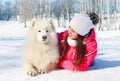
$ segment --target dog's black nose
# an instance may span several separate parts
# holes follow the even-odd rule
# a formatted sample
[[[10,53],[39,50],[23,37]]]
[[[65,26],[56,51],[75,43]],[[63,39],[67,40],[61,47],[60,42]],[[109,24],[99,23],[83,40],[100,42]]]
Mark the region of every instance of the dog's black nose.
[[[48,37],[45,35],[41,37],[44,39],[46,39]]]

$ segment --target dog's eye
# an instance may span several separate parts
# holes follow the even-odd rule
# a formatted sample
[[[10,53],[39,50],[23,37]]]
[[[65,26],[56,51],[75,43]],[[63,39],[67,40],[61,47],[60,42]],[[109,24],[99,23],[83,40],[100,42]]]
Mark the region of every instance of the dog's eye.
[[[37,31],[40,32],[41,32],[41,30]]]
[[[48,32],[48,30],[45,31]]]

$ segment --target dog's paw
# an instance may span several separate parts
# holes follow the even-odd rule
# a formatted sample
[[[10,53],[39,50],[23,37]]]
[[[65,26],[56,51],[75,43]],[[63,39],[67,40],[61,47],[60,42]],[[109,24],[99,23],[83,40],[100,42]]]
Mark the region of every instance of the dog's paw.
[[[48,66],[49,71],[50,70],[54,70],[55,69],[57,64],[53,62],[51,62]]]
[[[37,75],[37,71],[34,69],[30,69],[27,73],[28,75],[33,76],[33,77]]]
[[[40,69],[37,71],[41,74],[45,74],[47,72],[46,69]]]

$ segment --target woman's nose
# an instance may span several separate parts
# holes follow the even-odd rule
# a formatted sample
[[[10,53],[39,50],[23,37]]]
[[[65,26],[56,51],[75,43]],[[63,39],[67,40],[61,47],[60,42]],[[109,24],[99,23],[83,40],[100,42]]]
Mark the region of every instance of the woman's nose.
[[[72,33],[72,32],[70,28],[68,30],[69,35],[70,34]]]

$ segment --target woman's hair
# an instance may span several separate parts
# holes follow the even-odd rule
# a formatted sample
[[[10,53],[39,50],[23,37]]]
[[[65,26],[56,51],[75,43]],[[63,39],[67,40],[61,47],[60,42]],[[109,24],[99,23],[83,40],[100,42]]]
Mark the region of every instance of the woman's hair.
[[[84,37],[78,34],[78,39],[76,41],[77,45],[76,43],[76,48],[75,52],[77,56],[76,59],[75,63],[73,64],[76,66],[81,62],[82,58],[85,54],[84,55],[84,50],[83,39]],[[64,45],[61,50],[61,53],[59,54],[63,54],[61,56],[62,59],[63,55],[64,57],[67,51],[68,44],[67,41],[68,35],[67,33],[64,39]]]
[[[85,14],[88,14],[94,25],[95,25],[99,22],[99,18],[97,14],[93,12],[90,12]]]
[[[76,60],[74,64],[75,65],[77,66],[81,61],[85,54],[84,51],[83,38],[85,37],[78,34],[78,39],[75,41],[77,42],[76,47],[76,52],[77,56]]]

